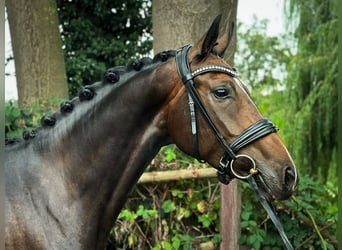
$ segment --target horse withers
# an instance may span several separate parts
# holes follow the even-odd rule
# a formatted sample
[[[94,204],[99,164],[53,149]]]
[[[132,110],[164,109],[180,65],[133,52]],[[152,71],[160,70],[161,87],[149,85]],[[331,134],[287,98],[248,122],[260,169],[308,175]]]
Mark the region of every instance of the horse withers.
[[[297,172],[291,157],[276,132],[275,126],[268,120],[264,119],[253,102],[245,86],[239,79],[235,70],[221,58],[229,43],[233,29],[218,40],[219,18],[214,21],[206,34],[193,46],[186,46],[179,50],[162,52],[153,59],[145,58],[133,61],[126,67],[121,66],[112,68],[105,73],[103,81],[82,88],[78,98],[65,102],[58,113],[42,118],[42,128],[26,133],[23,140],[6,146],[6,193],[5,206],[6,212],[5,245],[7,249],[104,249],[109,232],[129,193],[147,166],[163,145],[174,143],[184,152],[208,163],[218,169],[222,181],[228,183],[231,178],[248,176],[251,169],[256,173],[253,177],[266,198],[283,200],[290,197],[298,182]]]

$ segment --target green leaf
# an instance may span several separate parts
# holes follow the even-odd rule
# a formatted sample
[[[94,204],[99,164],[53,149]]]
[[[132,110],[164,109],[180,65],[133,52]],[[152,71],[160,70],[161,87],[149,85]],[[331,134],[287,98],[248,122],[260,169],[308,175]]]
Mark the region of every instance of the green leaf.
[[[252,247],[254,244],[254,243],[257,239],[256,235],[252,235],[248,236],[247,240],[247,244],[251,245]]]
[[[174,236],[173,238],[172,236],[172,245],[175,250],[178,250],[180,248],[180,244],[181,242],[178,236]]]
[[[251,220],[250,222],[249,220],[249,225],[253,227],[257,227],[257,222],[253,220]]]
[[[163,242],[163,246],[164,250],[172,250],[172,245],[168,242]]]
[[[208,228],[210,225],[212,221],[210,217],[206,214],[204,215],[202,215],[198,217],[199,222],[201,222],[205,228]]]
[[[247,221],[242,221],[240,224],[241,228],[247,228],[249,226],[249,222]]]
[[[159,242],[157,245],[152,248],[152,250],[161,250],[162,248]]]
[[[174,202],[170,200],[166,200],[166,202],[165,200],[162,206],[162,208],[165,213],[169,213],[175,210],[175,206]]]
[[[11,108],[7,108],[5,112],[5,113],[7,120],[8,120],[12,121],[21,117],[21,112],[17,109]]]
[[[165,153],[164,161],[169,162],[171,162],[177,158],[177,156],[175,152],[171,149],[170,148],[166,148]]]
[[[124,210],[122,210],[119,215],[118,218],[118,219],[122,219],[127,221],[129,222],[133,222],[138,216],[138,215],[126,209]]]
[[[248,220],[251,214],[250,212],[243,211],[241,214],[241,218],[244,220]]]
[[[174,196],[179,198],[182,198],[184,196],[184,192],[181,191],[177,189],[173,189],[171,192],[173,197]]]

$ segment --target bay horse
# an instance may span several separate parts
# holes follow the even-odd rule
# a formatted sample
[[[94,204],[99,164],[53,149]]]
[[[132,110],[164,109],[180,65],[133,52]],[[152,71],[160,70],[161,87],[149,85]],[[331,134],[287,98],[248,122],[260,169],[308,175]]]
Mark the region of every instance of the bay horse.
[[[284,200],[290,197],[298,182],[297,173],[293,160],[278,135],[272,122],[262,117],[245,86],[238,77],[236,70],[223,60],[222,56],[229,44],[234,26],[230,25],[229,32],[218,39],[220,16],[218,16],[203,37],[193,46],[188,45],[177,51],[165,51],[150,59],[135,60],[126,67],[120,66],[109,69],[104,75],[104,80],[82,88],[78,97],[61,105],[61,110],[53,115],[42,117],[40,130],[25,133],[22,141],[6,146],[6,188],[5,209],[6,213],[5,242],[6,249],[104,249],[109,232],[129,193],[147,166],[163,145],[174,143],[187,154],[207,162],[218,170],[218,176],[226,185],[233,177],[242,178],[252,175],[248,172],[254,169],[256,183],[268,199]]]

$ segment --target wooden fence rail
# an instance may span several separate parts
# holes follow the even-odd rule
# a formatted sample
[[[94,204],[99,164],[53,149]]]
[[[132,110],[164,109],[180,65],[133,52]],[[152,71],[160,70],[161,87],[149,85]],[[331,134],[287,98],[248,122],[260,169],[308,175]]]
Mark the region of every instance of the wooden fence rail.
[[[202,169],[194,168],[192,169],[173,170],[169,171],[157,171],[145,173],[142,175],[138,182],[139,184],[146,183],[152,183],[163,182],[181,180],[187,179],[206,178],[216,178],[217,176],[216,172],[218,171],[213,168],[204,168]]]

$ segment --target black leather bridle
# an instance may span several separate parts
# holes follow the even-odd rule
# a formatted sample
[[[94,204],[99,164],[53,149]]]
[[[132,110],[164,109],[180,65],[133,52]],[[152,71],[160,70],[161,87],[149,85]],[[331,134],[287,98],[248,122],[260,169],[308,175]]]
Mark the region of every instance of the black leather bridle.
[[[271,133],[277,132],[276,126],[269,120],[265,118],[258,121],[244,131],[229,145],[215,125],[203,104],[199,95],[194,85],[194,78],[200,75],[210,72],[214,72],[223,73],[235,78],[238,78],[238,74],[234,69],[217,65],[208,65],[191,72],[188,60],[188,53],[192,46],[191,45],[187,45],[176,52],[176,62],[179,74],[188,92],[189,102],[191,121],[191,125],[193,140],[195,154],[197,159],[201,160],[199,151],[195,109],[195,106],[199,110],[202,116],[213,132],[224,149],[224,153],[217,167],[219,180],[225,184],[227,184],[234,178],[245,179],[250,175],[244,176],[239,175],[234,169],[234,161],[238,158],[247,158],[247,160],[251,162],[253,170],[256,171],[255,162],[251,157],[242,154],[238,155],[236,153],[243,147],[262,137],[263,137]]]
[[[200,75],[210,72],[224,73],[234,78],[238,79],[238,74],[234,69],[217,65],[208,65],[200,68],[191,73],[191,71],[188,59],[188,54],[192,46],[187,44],[176,52],[176,64],[180,77],[186,88],[188,93],[191,121],[191,127],[195,154],[197,159],[201,160],[199,151],[196,118],[196,107],[200,111],[201,115],[208,124],[211,129],[224,149],[224,153],[217,167],[217,174],[219,181],[227,185],[233,178],[244,179],[248,181],[251,187],[257,195],[260,201],[278,230],[288,250],[292,250],[293,248],[287,237],[281,224],[272,207],[260,191],[256,182],[252,176],[258,173],[254,159],[248,155],[236,153],[245,146],[271,133],[275,133],[278,129],[270,120],[263,118],[245,130],[229,145],[213,122],[204,106],[198,93],[194,85],[194,78]],[[234,162],[239,158],[243,158],[250,162],[250,171],[245,177],[237,173],[234,168]]]

